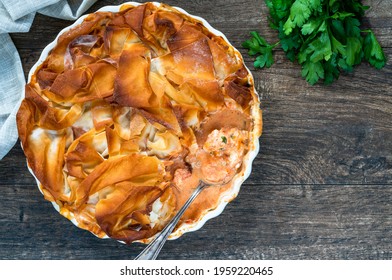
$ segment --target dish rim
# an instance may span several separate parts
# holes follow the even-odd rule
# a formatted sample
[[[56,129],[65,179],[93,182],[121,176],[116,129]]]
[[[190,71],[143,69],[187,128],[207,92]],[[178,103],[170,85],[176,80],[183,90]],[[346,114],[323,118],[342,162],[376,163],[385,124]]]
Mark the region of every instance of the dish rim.
[[[250,113],[255,122],[255,127],[252,132],[253,136],[252,149],[244,156],[243,163],[246,165],[244,170],[237,174],[233,179],[232,187],[226,192],[221,194],[216,208],[210,210],[202,215],[199,220],[192,223],[184,223],[179,227],[169,236],[168,240],[174,240],[186,233],[196,231],[203,227],[206,222],[220,215],[224,210],[228,203],[238,196],[240,190],[243,183],[251,175],[253,162],[260,150],[259,138],[262,131],[262,118],[260,106],[260,98],[255,88],[254,79],[252,73],[245,64],[241,53],[234,47],[223,33],[210,25],[207,20],[199,16],[192,15],[180,7],[168,5],[183,14],[201,22],[206,29],[213,34],[224,39],[224,41],[234,49],[235,53],[241,60],[248,73],[248,75],[253,85],[253,92],[256,96],[257,104],[253,105]],[[137,6],[147,4],[131,1],[116,5],[109,5],[102,7],[94,12],[82,15],[73,23],[59,31],[55,39],[51,42],[43,49],[39,58],[29,71],[27,83],[29,82],[39,66],[43,63],[57,43],[60,36],[71,29],[80,24],[91,14],[98,12],[119,12],[122,6],[127,5]],[[28,170],[35,179],[39,189],[42,194],[41,184],[30,167],[26,158]],[[133,242],[146,244],[154,239],[155,235],[145,239],[136,240]],[[56,211],[61,215],[59,206],[55,202],[51,202]],[[69,220],[77,227],[84,230],[85,229],[79,227],[78,222],[73,218],[70,219],[66,217]],[[157,6],[161,6],[162,2],[149,2]],[[111,238],[106,235],[98,238]],[[98,237],[98,236],[90,231],[89,232]],[[124,243],[123,241],[118,240],[119,242]]]

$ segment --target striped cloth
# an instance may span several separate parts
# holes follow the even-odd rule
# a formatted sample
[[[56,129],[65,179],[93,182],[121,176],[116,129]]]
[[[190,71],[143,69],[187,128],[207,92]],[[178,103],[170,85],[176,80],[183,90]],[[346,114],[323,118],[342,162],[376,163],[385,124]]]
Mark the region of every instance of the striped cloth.
[[[4,157],[15,144],[17,140],[18,136],[16,125],[16,116],[20,103],[24,96],[24,90],[25,80],[21,62],[19,55],[8,33],[23,32],[28,32],[37,12],[48,16],[70,20],[74,20],[81,16],[96,0],[0,0],[0,160]]]

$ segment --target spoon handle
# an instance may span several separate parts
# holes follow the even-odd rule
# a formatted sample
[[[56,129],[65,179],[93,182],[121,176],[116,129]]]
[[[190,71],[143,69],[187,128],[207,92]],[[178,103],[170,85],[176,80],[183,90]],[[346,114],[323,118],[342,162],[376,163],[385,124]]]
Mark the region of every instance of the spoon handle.
[[[168,237],[172,232],[181,217],[190,205],[203,189],[207,186],[204,182],[200,181],[199,185],[197,187],[189,198],[182,207],[172,219],[165,227],[155,238],[134,260],[155,260],[166,241]]]

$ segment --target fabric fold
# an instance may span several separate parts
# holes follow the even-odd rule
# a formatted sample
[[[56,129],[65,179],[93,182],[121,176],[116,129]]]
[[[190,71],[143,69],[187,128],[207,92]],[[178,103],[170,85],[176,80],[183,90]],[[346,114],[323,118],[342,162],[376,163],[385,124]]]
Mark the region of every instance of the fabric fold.
[[[9,14],[12,20],[14,21],[19,19],[46,6],[51,5],[59,1],[60,0],[38,0],[40,1],[32,0],[0,0]]]
[[[0,159],[2,159],[14,145],[17,140],[18,134],[16,126],[16,114],[20,104],[24,90],[25,80],[22,65],[17,51],[8,34],[0,34],[0,55],[1,59],[0,76]]]
[[[57,0],[58,3],[52,4],[54,5],[47,6],[43,8],[38,11],[39,13],[47,16],[59,18],[67,20],[74,20],[78,18],[89,8],[98,0]]]
[[[24,96],[25,79],[22,64],[17,50],[8,33],[23,32],[28,32],[33,22],[36,12],[40,13],[44,15],[69,20],[74,20],[78,18],[97,1],[95,0],[0,0],[0,160],[4,157],[15,144],[18,138],[18,133],[16,125],[16,116],[20,103]]]
[[[0,2],[0,34],[4,33],[23,32],[28,32],[34,19],[35,13],[35,12],[30,13],[16,20],[13,20],[8,12],[4,6],[2,2]]]

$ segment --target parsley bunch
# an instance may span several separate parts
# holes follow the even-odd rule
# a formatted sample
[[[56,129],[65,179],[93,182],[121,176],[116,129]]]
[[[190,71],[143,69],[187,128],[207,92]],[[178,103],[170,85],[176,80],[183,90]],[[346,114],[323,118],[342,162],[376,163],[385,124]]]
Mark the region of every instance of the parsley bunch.
[[[270,26],[279,32],[279,42],[271,45],[255,31],[251,32],[251,38],[243,43],[243,47],[248,49],[251,56],[257,55],[254,65],[257,68],[270,67],[274,62],[272,50],[280,44],[286,55],[292,62],[297,61],[302,67],[302,76],[312,85],[323,78],[325,84],[331,84],[334,80],[338,79],[341,72],[352,72],[354,66],[360,64],[364,59],[379,70],[386,65],[386,57],[373,32],[369,29],[361,30],[361,21],[365,11],[370,7],[362,5],[360,0],[265,0],[270,12]]]

